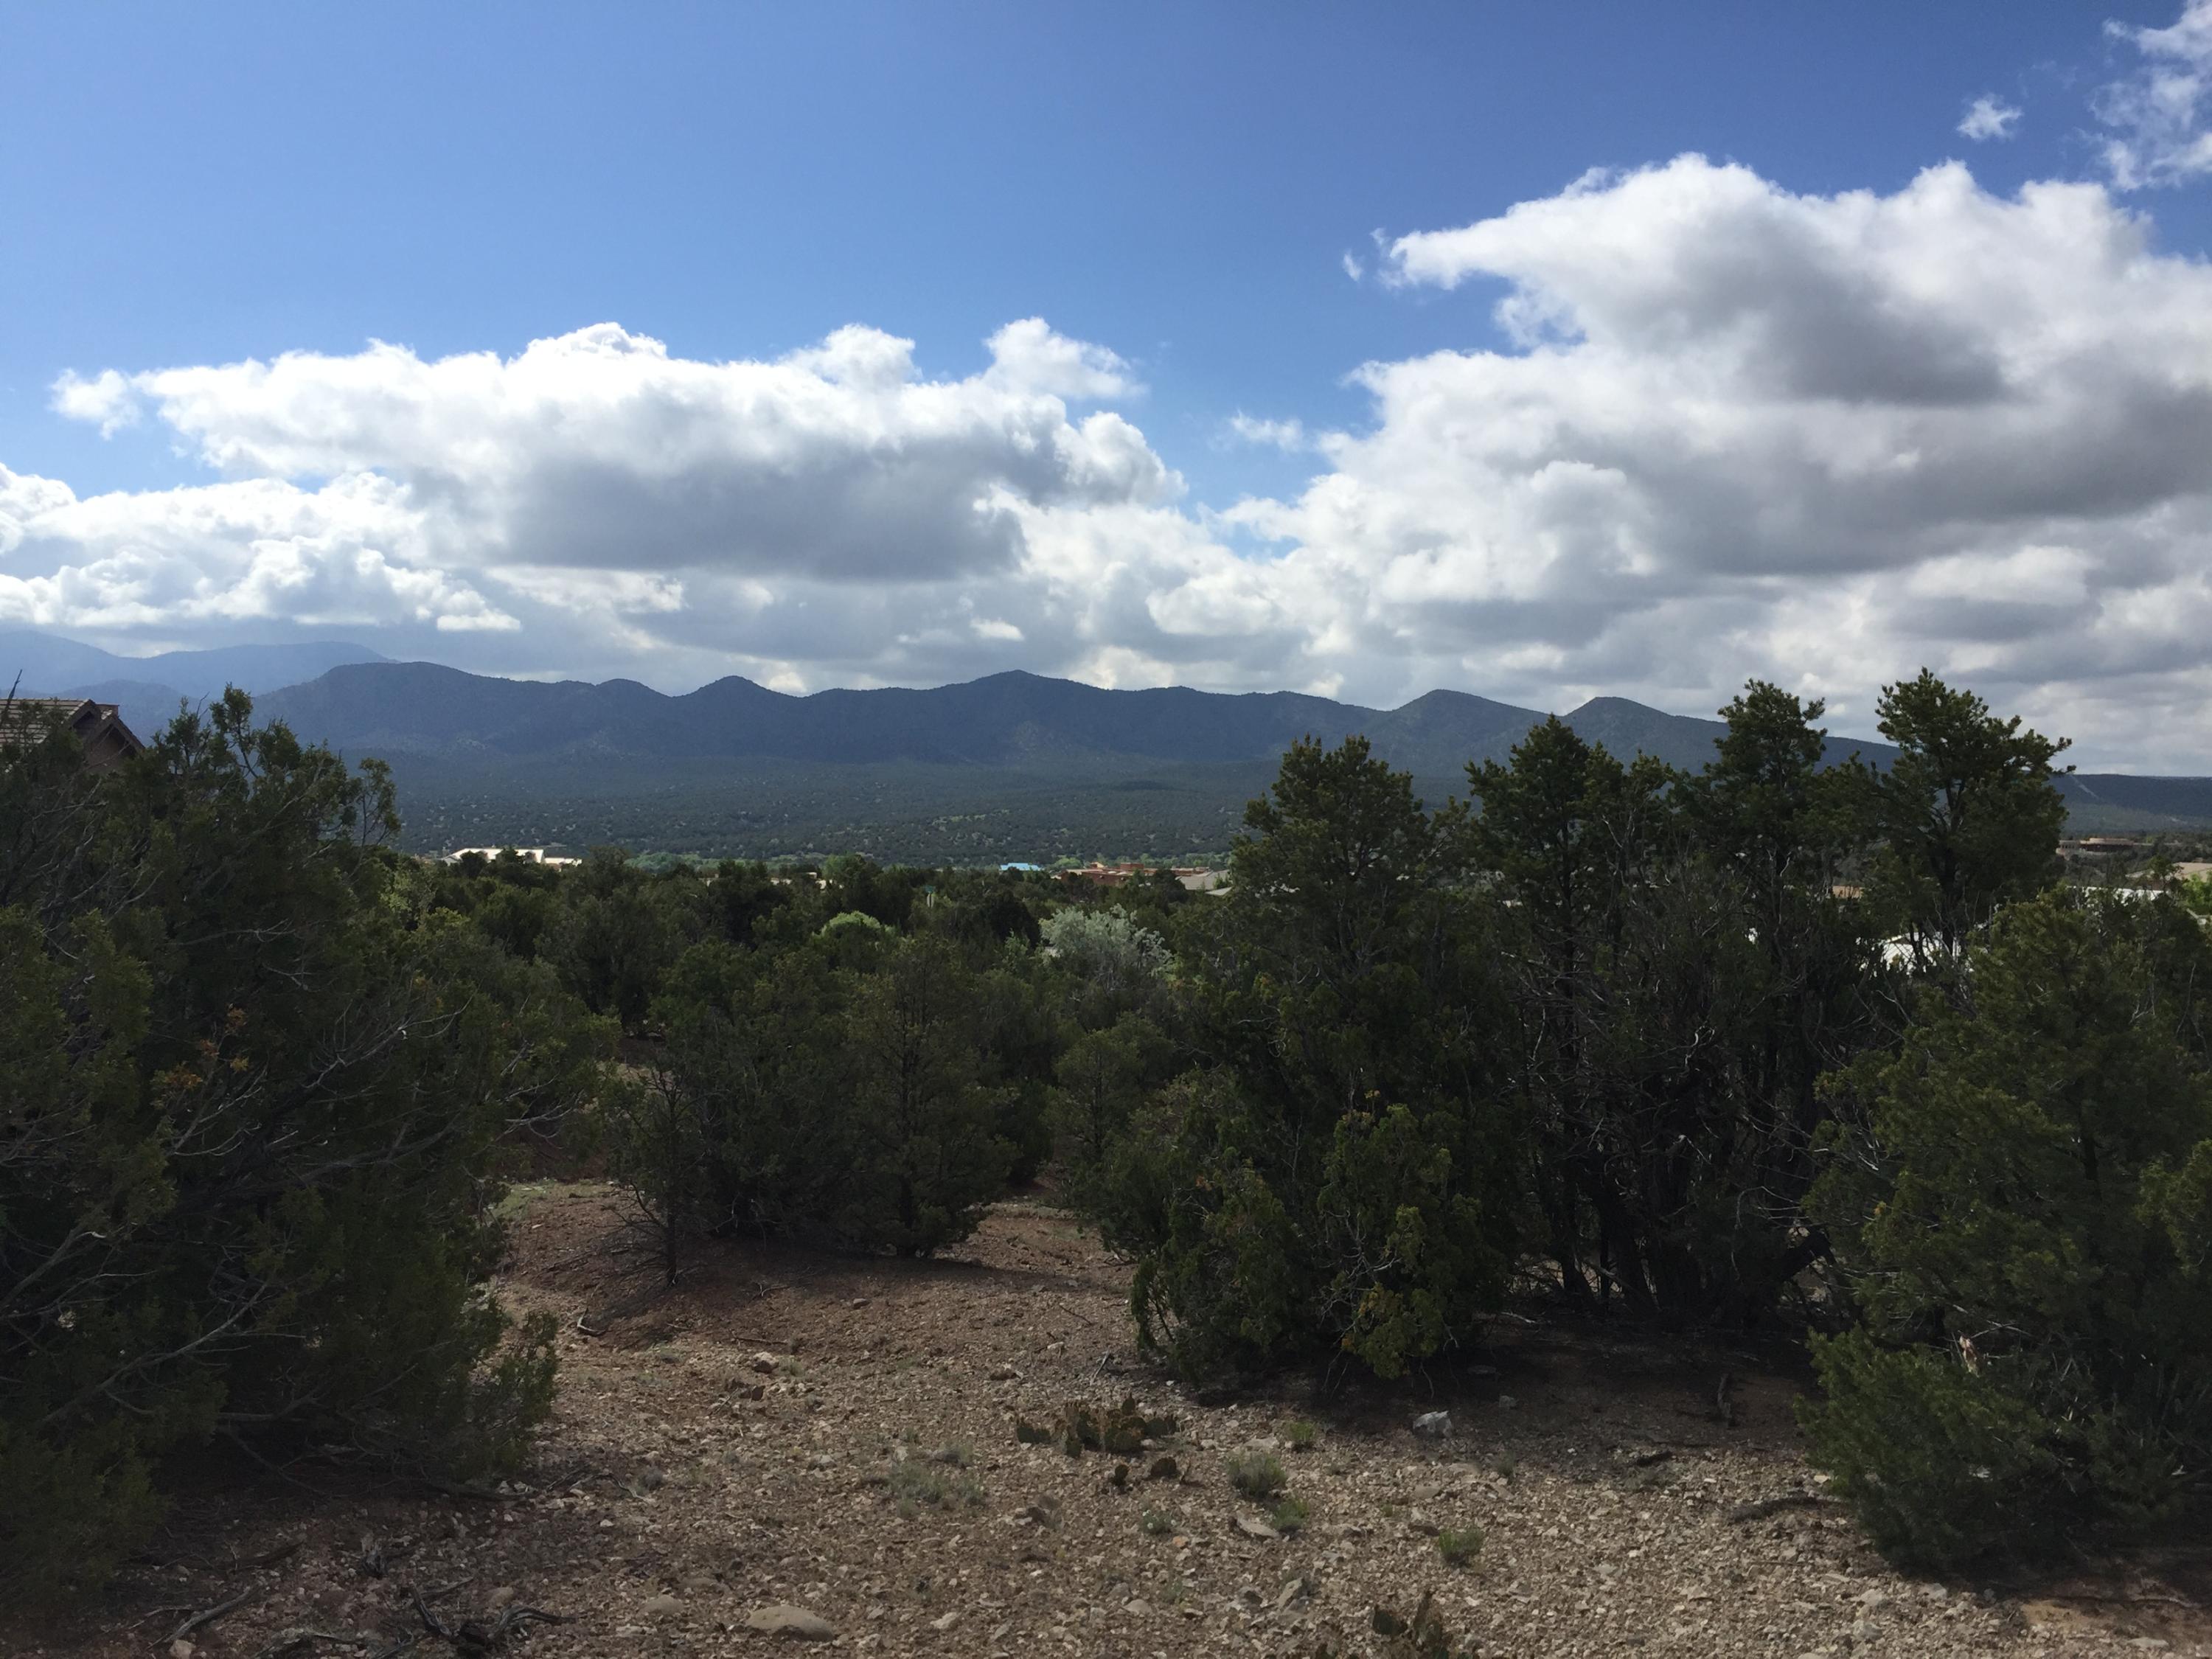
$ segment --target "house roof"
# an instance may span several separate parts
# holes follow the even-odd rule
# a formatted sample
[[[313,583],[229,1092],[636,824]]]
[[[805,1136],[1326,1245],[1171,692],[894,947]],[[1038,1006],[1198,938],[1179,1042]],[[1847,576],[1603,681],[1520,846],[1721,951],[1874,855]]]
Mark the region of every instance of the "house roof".
[[[0,696],[0,749],[36,744],[57,720],[78,735],[94,765],[110,764],[143,751],[145,745],[120,718],[118,705],[83,699]]]

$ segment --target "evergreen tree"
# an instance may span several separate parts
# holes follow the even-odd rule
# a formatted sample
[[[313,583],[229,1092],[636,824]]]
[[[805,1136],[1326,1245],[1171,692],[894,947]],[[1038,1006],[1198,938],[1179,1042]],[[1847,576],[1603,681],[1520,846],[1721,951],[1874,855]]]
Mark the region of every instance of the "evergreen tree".
[[[1902,1050],[1862,1060],[1849,1085],[1868,1105],[1863,1127],[1834,1132],[1834,1158],[1812,1205],[1837,1243],[1861,1326],[1814,1348],[1828,1398],[1805,1413],[1819,1462],[1834,1472],[1878,1544],[1905,1561],[1944,1568],[1991,1554],[2046,1550],[2092,1528],[2137,1535],[2172,1524],[2207,1499],[2201,1473],[2212,1459],[2212,1094],[2194,1006],[2212,963],[2202,930],[2159,914],[2173,908],[2055,893],[2005,908],[1966,957],[1966,998],[1924,994]]]
[[[507,1323],[485,1288],[501,1247],[495,1146],[517,1127],[554,1121],[593,1088],[611,1039],[534,964],[515,962],[453,912],[425,908],[416,866],[385,849],[396,823],[388,780],[251,720],[250,702],[234,691],[201,716],[184,716],[143,757],[102,775],[88,773],[67,736],[0,754],[0,1577],[47,1585],[93,1581],[159,1510],[159,1458],[176,1443],[222,1433],[268,1451],[336,1442],[414,1465],[464,1470],[514,1460],[550,1395],[551,1330],[535,1324],[499,1359]]]
[[[1499,1295],[1510,1251],[1512,1160],[1493,1096],[1481,929],[1455,880],[1458,809],[1426,814],[1406,777],[1372,757],[1363,738],[1329,750],[1310,740],[1293,746],[1269,795],[1252,804],[1233,853],[1231,896],[1196,910],[1183,939],[1190,1040],[1203,1067],[1136,1122],[1130,1146],[1113,1156],[1111,1224],[1140,1255],[1133,1294],[1142,1339],[1191,1375],[1255,1370],[1299,1354],[1340,1352],[1386,1376],[1468,1335]]]
[[[2052,783],[2054,758],[2069,744],[2022,729],[2021,719],[1999,720],[1976,695],[1950,687],[1923,669],[1916,679],[1886,687],[1877,705],[1880,732],[1901,750],[1887,771],[1863,774],[1879,851],[1868,898],[1883,925],[1909,938],[1923,966],[1949,964],[1999,904],[2029,897],[2059,878],[2057,842],[2065,819],[2065,801]]]
[[[851,1200],[839,1213],[843,1231],[861,1242],[921,1256],[972,1234],[984,1205],[999,1194],[1013,1158],[1013,1149],[994,1133],[999,1093],[985,1084],[976,1026],[976,980],[953,947],[941,939],[924,937],[899,940],[886,950],[877,969],[854,983],[842,1028],[861,1147]]]

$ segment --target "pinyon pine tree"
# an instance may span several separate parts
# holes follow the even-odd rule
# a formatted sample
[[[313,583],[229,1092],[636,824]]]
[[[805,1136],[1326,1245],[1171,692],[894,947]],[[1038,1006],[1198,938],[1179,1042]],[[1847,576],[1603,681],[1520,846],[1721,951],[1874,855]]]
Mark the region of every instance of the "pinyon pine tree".
[[[1818,1462],[1834,1473],[1879,1545],[1905,1563],[1942,1568],[1985,1556],[2039,1552],[2087,1531],[2143,1534],[2205,1504],[2212,1454],[2212,1098],[2196,997],[2212,977],[2212,950],[2197,923],[2169,902],[2140,905],[2055,893],[2002,910],[1966,960],[1965,998],[1927,994],[1900,1050],[1863,1061],[1847,1077],[1845,1105],[1867,1103],[1863,1123],[1830,1136],[1831,1163],[1811,1205],[1833,1237],[1863,1322],[1815,1350],[1827,1398],[1805,1413]]]

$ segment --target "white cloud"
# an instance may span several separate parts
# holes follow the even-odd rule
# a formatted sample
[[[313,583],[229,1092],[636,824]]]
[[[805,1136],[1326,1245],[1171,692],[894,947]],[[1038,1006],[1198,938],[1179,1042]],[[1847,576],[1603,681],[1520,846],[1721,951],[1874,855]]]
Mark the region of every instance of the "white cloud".
[[[1594,181],[1466,227],[1398,238],[1389,251],[1398,280],[1448,289],[1480,278],[1505,284],[1493,315],[1519,350],[1440,353],[1364,370],[1378,412],[1375,430],[1329,451],[1336,468],[1294,503],[1253,503],[1244,518],[1340,582],[1358,568],[1365,649],[1480,672],[1500,652],[1546,646],[1533,678],[1579,690],[1625,688],[1691,708],[1752,672],[1828,695],[1864,726],[1871,688],[1927,663],[1973,672],[1987,690],[2115,752],[2204,757],[2201,738],[2161,717],[2197,718],[2212,688],[2212,650],[2183,652],[2142,635],[2142,617],[2196,611],[2206,596],[2212,472],[2212,269],[2150,251],[2144,225],[2093,185],[2033,185],[2009,200],[1983,192],[1960,166],[1934,167],[1894,195],[1793,196],[1747,170],[1691,158]]]
[[[1386,280],[1443,291],[1479,283],[1506,343],[1365,365],[1371,416],[1351,432],[1240,416],[1230,430],[1320,458],[1303,492],[1204,511],[1121,410],[1069,406],[1135,395],[1124,360],[1026,319],[993,336],[987,367],[965,379],[924,376],[909,341],[856,326],[775,362],[692,361],[610,324],[528,346],[427,362],[400,347],[117,376],[130,395],[228,480],[187,489],[78,500],[58,483],[0,472],[0,619],[167,635],[285,617],[368,629],[368,642],[501,672],[629,673],[673,687],[734,671],[787,688],[951,680],[1013,664],[1107,684],[1317,688],[1386,704],[1441,684],[1558,708],[1602,690],[1709,711],[1752,673],[1832,699],[1839,728],[1868,730],[1873,689],[1927,664],[2067,734],[2097,763],[2202,769],[2212,658],[2212,266],[2154,251],[2148,225],[2097,185],[2041,184],[1999,198],[1949,164],[1890,194],[1795,195],[1746,168],[1686,156],[1660,167],[1585,175],[1559,194],[1384,246]],[[1474,340],[1484,325],[1443,303],[1427,313]],[[102,421],[116,392],[68,411]]]
[[[253,479],[161,492],[113,493],[82,500],[60,483],[0,471],[0,622],[109,631],[276,622],[357,629],[415,623],[441,633],[513,630],[520,624],[465,581],[429,566],[422,544],[422,523],[402,485],[359,474],[308,492],[277,480]]]
[[[1107,349],[1058,335],[1040,318],[1030,318],[1005,325],[987,342],[994,362],[986,379],[1006,386],[1072,399],[1086,400],[1131,395],[1141,390],[1123,359]]]
[[[1228,424],[1231,435],[1243,442],[1293,452],[1308,447],[1309,439],[1303,423],[1296,419],[1268,419],[1249,416],[1241,411],[1232,416]]]
[[[1361,281],[1365,274],[1365,269],[1362,262],[1347,250],[1341,256],[1341,267],[1349,279],[1355,283]]]
[[[2104,160],[2114,184],[2122,190],[2177,185],[2212,173],[2212,0],[2188,0],[2174,24],[2157,29],[2107,22],[2107,36],[2137,50],[2143,59],[2130,74],[2100,88],[2095,100],[2096,115],[2112,131],[2105,146]]]
[[[1974,98],[1955,130],[1971,140],[1980,142],[2007,139],[2013,137],[2023,112],[2020,107],[2008,104],[1990,94]]]
[[[137,424],[143,412],[134,390],[122,374],[110,368],[87,380],[72,373],[64,373],[52,387],[52,408],[66,417],[96,424],[103,437],[112,436],[118,431]]]

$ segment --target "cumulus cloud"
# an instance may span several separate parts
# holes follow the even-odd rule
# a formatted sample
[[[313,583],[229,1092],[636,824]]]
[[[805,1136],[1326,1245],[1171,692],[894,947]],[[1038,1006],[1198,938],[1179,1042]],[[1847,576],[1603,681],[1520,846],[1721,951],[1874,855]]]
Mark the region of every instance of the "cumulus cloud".
[[[964,379],[925,377],[908,340],[855,325],[775,362],[700,362],[611,323],[532,343],[510,358],[478,352],[433,360],[381,342],[348,356],[291,352],[270,360],[64,378],[53,392],[59,412],[111,429],[118,410],[145,409],[227,483],[42,510],[36,537],[12,495],[0,497],[0,554],[20,542],[0,603],[51,625],[165,631],[217,615],[518,630],[528,639],[470,659],[492,666],[631,670],[645,656],[661,681],[746,666],[819,681],[959,670],[958,652],[1024,637],[1018,621],[971,629],[963,592],[1013,577],[1026,556],[1018,510],[1079,513],[1107,504],[1171,504],[1184,487],[1122,413],[1091,405],[1143,390],[1123,358],[1029,319],[1007,325],[988,341],[988,367]],[[385,611],[307,593],[307,571],[281,572],[273,548],[281,540],[329,580],[346,535],[377,556],[351,578],[397,596]],[[336,503],[379,502],[378,519],[273,537],[208,513],[213,499],[252,501],[258,515],[332,519]],[[205,566],[195,585],[150,580],[141,568],[155,540],[174,558],[199,537]],[[140,534],[90,532],[94,511],[130,520]],[[262,564],[239,561],[238,547],[262,549]]]
[[[2012,137],[2024,112],[1991,94],[1984,94],[1972,100],[1955,131],[1977,143]]]
[[[1250,416],[1240,411],[1231,416],[1228,425],[1230,435],[1244,443],[1294,452],[1308,447],[1308,435],[1302,422],[1296,418],[1272,419]]]
[[[2142,55],[2131,73],[2101,88],[2094,101],[2097,116],[2111,131],[2103,155],[2113,183],[2122,190],[2179,185],[2212,173],[2212,0],[2187,0],[2181,15],[2172,26],[2155,29],[2108,21],[2106,35]]]
[[[273,622],[359,629],[415,623],[442,634],[513,629],[520,624],[465,581],[429,566],[422,546],[422,523],[403,487],[372,476],[356,475],[311,492],[264,478],[160,492],[106,494],[82,501],[62,483],[0,470],[0,622],[112,631]]]
[[[137,423],[143,413],[134,391],[124,376],[110,368],[88,380],[66,372],[52,387],[52,408],[66,417],[96,424],[104,438]]]
[[[139,406],[223,477],[192,489],[79,500],[58,482],[0,472],[0,618],[141,634],[276,617],[381,629],[370,642],[503,672],[627,672],[670,686],[737,671],[783,688],[951,680],[1015,665],[1106,684],[1291,687],[1389,704],[1440,684],[1556,708],[1602,690],[1709,711],[1751,673],[1832,700],[1839,728],[1868,730],[1873,689],[1929,664],[2081,743],[2096,762],[2201,769],[2212,643],[2212,267],[2155,250],[2148,223],[2096,184],[2039,184],[1999,197],[1951,163],[1888,193],[1796,194],[1747,169],[1686,155],[1662,167],[1586,175],[1555,195],[1385,243],[1379,274],[1395,286],[1474,294],[1425,311],[1468,344],[1358,369],[1370,414],[1352,431],[1240,417],[1231,432],[1315,454],[1317,471],[1298,495],[1201,507],[1116,402],[1139,391],[1125,360],[1028,319],[1000,331],[975,374],[931,378],[907,339],[856,326],[775,362],[701,362],[609,323],[498,355],[424,360],[401,347],[99,376],[57,406],[92,423]]]
[[[1984,192],[1960,166],[1933,167],[1896,194],[1792,195],[1753,173],[1686,156],[1662,167],[1595,177],[1485,222],[1401,237],[1389,248],[1396,280],[1446,289],[1479,280],[1504,288],[1492,311],[1516,351],[1443,352],[1363,371],[1378,410],[1375,430],[1331,450],[1334,468],[1297,501],[1249,504],[1246,521],[1288,546],[1286,560],[1364,569],[1368,646],[1480,672],[1505,652],[1555,685],[1598,691],[1627,684],[1690,708],[1751,671],[1831,696],[1863,720],[1869,688],[1928,661],[1969,675],[2065,728],[2142,753],[2162,740],[2133,734],[2153,709],[2195,718],[2212,685],[2212,652],[2177,654],[2142,632],[2143,618],[2196,613],[2205,604],[2212,468],[2212,270],[2151,249],[2146,226],[2094,185],[2034,184],[2010,199]],[[2031,550],[2071,585],[2022,593],[2017,560]],[[2194,733],[2172,732],[2166,752],[2199,754]]]

